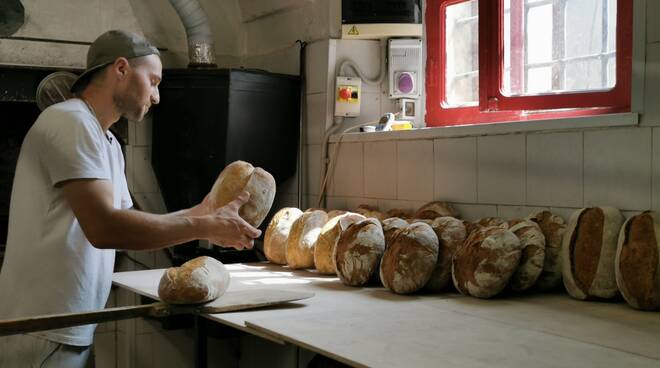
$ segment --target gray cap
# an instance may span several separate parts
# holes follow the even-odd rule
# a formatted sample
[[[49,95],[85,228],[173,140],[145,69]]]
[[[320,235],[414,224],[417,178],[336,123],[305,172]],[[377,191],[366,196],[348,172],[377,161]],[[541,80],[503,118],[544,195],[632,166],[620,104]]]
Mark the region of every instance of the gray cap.
[[[117,58],[124,57],[128,59],[138,57],[154,54],[159,55],[158,49],[147,42],[143,37],[133,33],[120,30],[110,30],[99,36],[90,46],[87,55],[87,68],[78,78],[71,87],[71,91],[75,93],[79,92],[87,83],[93,73],[113,63]]]

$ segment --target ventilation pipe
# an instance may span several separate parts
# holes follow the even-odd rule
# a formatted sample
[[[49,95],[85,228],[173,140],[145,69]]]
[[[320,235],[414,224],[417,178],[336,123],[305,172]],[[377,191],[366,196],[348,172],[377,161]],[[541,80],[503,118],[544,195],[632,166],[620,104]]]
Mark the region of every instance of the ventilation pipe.
[[[215,53],[212,35],[206,14],[197,0],[169,0],[181,19],[186,31],[188,43],[189,61],[189,67],[215,67]]]

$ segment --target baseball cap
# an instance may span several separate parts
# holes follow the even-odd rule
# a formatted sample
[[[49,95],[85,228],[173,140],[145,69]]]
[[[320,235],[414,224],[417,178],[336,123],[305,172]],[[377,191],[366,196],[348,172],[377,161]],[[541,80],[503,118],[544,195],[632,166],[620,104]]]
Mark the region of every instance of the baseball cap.
[[[71,92],[76,93],[80,91],[87,83],[93,73],[111,64],[119,57],[124,57],[128,59],[138,57],[154,54],[159,55],[159,51],[141,36],[130,32],[119,30],[110,30],[99,36],[90,46],[87,55],[87,69],[76,79],[71,88]]]

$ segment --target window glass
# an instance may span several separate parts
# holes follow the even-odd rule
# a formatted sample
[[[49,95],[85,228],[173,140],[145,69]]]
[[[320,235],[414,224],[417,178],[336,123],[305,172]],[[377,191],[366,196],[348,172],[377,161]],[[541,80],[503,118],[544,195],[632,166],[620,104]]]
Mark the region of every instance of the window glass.
[[[478,105],[479,87],[478,64],[479,60],[478,49],[478,0],[472,0],[447,6],[445,15],[446,25],[445,41],[446,59],[445,89],[446,93],[444,105],[449,107],[468,106]]]
[[[601,91],[613,88],[616,83],[616,0],[504,0],[504,50],[502,92],[505,96],[516,96],[585,91]]]

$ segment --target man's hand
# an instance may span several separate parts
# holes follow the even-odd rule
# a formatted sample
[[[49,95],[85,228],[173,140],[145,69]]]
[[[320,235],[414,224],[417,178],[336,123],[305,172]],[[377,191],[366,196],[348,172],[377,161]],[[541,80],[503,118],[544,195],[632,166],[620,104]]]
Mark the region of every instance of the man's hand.
[[[239,216],[239,210],[244,204],[248,202],[250,195],[247,191],[242,191],[234,200],[212,212],[209,216],[215,224],[208,239],[210,242],[224,246],[231,246],[238,250],[245,249],[251,249],[253,246],[253,239],[257,238],[261,235],[261,231],[252,226]],[[208,208],[208,195],[200,205],[204,205]]]

